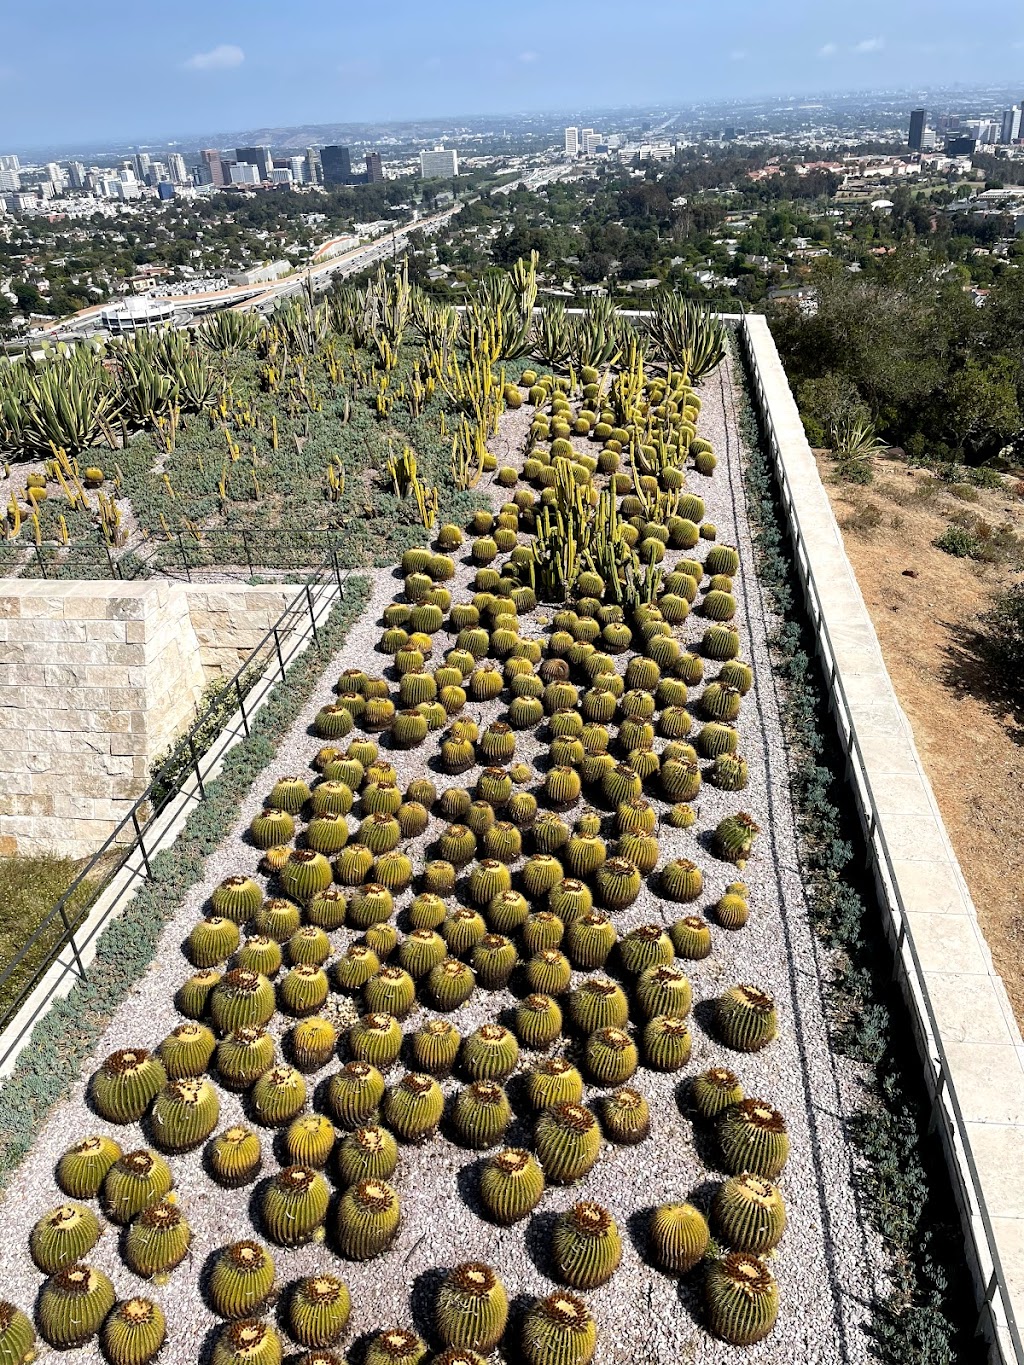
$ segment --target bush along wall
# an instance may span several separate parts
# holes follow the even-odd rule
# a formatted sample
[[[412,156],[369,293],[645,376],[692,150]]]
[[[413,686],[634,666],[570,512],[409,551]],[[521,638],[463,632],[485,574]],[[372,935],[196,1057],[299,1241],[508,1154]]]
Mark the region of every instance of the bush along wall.
[[[864,1205],[891,1258],[889,1293],[874,1305],[874,1327],[881,1359],[907,1365],[942,1365],[986,1359],[971,1300],[962,1292],[963,1254],[962,1235],[945,1162],[936,1137],[929,1135],[930,1107],[903,1000],[892,981],[892,957],[879,921],[874,889],[865,872],[865,851],[859,826],[851,817],[844,776],[845,761],[828,714],[824,685],[814,661],[814,638],[792,561],[774,475],[749,398],[742,394],[739,426],[748,451],[745,485],[761,583],[780,622],[771,643],[775,675],[780,685],[780,708],[788,745],[791,787],[798,821],[803,876],[818,934],[838,956],[831,998],[834,1047],[866,1069],[869,1099],[848,1128],[859,1157],[858,1180]]]
[[[235,823],[242,801],[257,776],[272,761],[276,747],[323,674],[325,659],[340,648],[349,628],[365,608],[371,587],[365,577],[348,580],[344,599],[336,603],[320,632],[319,647],[311,646],[289,669],[250,724],[251,735],[228,752],[220,775],[206,785],[206,799],[194,808],[172,847],[150,858],[152,875],[117,919],[110,921],[99,938],[97,955],[87,980],[77,982],[66,998],[56,1001],[34,1029],[29,1045],[21,1052],[12,1075],[0,1086],[0,1190],[4,1189],[53,1105],[66,1096],[117,1007],[151,962],[160,933],[190,888],[202,880],[206,858],[216,849]]]

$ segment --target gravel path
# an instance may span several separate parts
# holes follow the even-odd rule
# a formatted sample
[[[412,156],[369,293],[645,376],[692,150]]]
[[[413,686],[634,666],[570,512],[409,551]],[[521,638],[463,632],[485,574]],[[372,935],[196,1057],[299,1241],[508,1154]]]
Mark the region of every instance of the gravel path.
[[[651,1268],[643,1258],[643,1211],[658,1203],[687,1198],[706,1208],[720,1175],[709,1143],[687,1116],[684,1079],[717,1062],[736,1069],[748,1095],[762,1096],[786,1114],[793,1151],[782,1180],[790,1224],[773,1264],[783,1301],[777,1328],[768,1340],[743,1352],[750,1362],[861,1363],[873,1357],[867,1327],[871,1299],[883,1279],[882,1257],[859,1214],[843,1123],[857,1105],[858,1075],[830,1051],[823,988],[831,968],[809,928],[787,782],[787,760],[765,640],[770,627],[755,576],[743,497],[731,373],[726,366],[705,384],[700,433],[712,441],[721,463],[713,480],[689,476],[722,540],[740,548],[739,596],[745,657],[754,665],[755,683],[738,722],[751,779],[741,798],[705,785],[697,803],[698,823],[688,831],[660,828],[661,859],[692,856],[704,870],[705,890],[695,910],[704,914],[737,874],[706,851],[707,838],[722,815],[743,806],[765,831],[743,876],[750,887],[751,920],[737,935],[715,928],[713,955],[688,967],[695,998],[693,1059],[681,1074],[638,1071],[636,1082],[650,1101],[654,1121],[650,1139],[635,1149],[605,1145],[597,1165],[578,1186],[549,1188],[535,1216],[511,1229],[499,1229],[478,1217],[475,1186],[480,1157],[441,1136],[421,1148],[403,1148],[395,1180],[404,1213],[399,1235],[390,1252],[365,1266],[339,1261],[323,1244],[274,1253],[281,1284],[319,1268],[333,1268],[348,1281],[354,1299],[348,1344],[397,1321],[427,1332],[438,1270],[473,1257],[496,1266],[514,1301],[551,1291],[548,1246],[553,1215],[585,1197],[606,1204],[624,1232],[623,1265],[609,1284],[588,1296],[600,1330],[596,1362],[725,1362],[740,1357],[703,1328],[695,1276],[679,1282]],[[358,666],[380,673],[387,661],[375,651],[383,606],[401,589],[400,575],[376,569],[371,602],[282,744],[276,761],[246,800],[236,830],[208,862],[206,876],[162,934],[155,960],[112,1019],[84,1076],[110,1051],[127,1045],[155,1046],[178,1022],[173,991],[192,972],[179,949],[215,884],[234,871],[252,872],[258,854],[240,839],[276,775],[304,771],[320,744],[308,727],[342,667]],[[117,1233],[109,1228],[91,1258],[111,1274],[120,1296],[152,1292],[166,1310],[170,1336],[162,1359],[171,1365],[197,1361],[217,1321],[204,1302],[199,1281],[212,1253],[227,1242],[254,1233],[253,1190],[223,1191],[205,1176],[200,1153],[170,1158],[179,1199],[195,1233],[191,1257],[160,1287],[145,1286],[119,1260]],[[123,1130],[104,1123],[86,1107],[83,1079],[48,1120],[3,1201],[4,1232],[0,1238],[0,1292],[28,1309],[42,1281],[27,1253],[27,1235],[38,1216],[60,1201],[53,1174],[54,1164],[67,1145],[90,1132],[110,1132],[127,1148],[146,1142],[138,1125]],[[749,981],[771,990],[779,1005],[780,1037],[760,1055],[729,1054],[708,1030],[705,1004],[731,984]],[[416,751],[388,753],[403,783],[427,770],[439,786],[472,784],[473,774],[449,779],[430,768],[439,734]],[[479,991],[452,1019],[464,1035],[514,1004],[511,993]],[[619,931],[686,913],[645,887],[636,903],[615,919]],[[507,415],[493,447],[501,463],[518,462],[532,408]],[[517,734],[516,761],[534,762],[546,746],[530,732]],[[244,1118],[240,1098],[222,1091],[220,1128]],[[681,642],[698,640],[704,624],[696,613],[677,631]],[[501,715],[502,701],[467,708],[483,724]],[[452,590],[457,601],[473,572],[462,560]],[[72,1365],[101,1359],[93,1347],[66,1353]],[[517,1117],[507,1143],[527,1142],[528,1128]],[[264,1136],[264,1176],[275,1169],[269,1134]],[[418,1006],[404,1028],[420,1027],[432,1012]],[[547,611],[524,623],[524,634],[539,634]],[[497,505],[507,495],[489,481],[481,490]],[[342,929],[332,939],[341,952],[356,935]],[[435,838],[440,822],[433,819],[416,852]],[[337,1067],[334,1062],[310,1081],[310,1090]],[[520,1070],[535,1060],[525,1049]]]

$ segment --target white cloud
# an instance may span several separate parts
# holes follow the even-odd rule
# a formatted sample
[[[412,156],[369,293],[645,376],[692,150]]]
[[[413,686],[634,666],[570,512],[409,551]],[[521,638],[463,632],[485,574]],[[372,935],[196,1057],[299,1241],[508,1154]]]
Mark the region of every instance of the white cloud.
[[[239,67],[245,60],[245,53],[239,46],[231,44],[222,44],[208,51],[195,54],[184,63],[186,69],[198,72],[204,72],[227,70]]]
[[[538,53],[529,49],[519,54],[519,58],[518,59],[521,63],[528,64],[538,61]]]
[[[834,42],[826,42],[818,51],[818,56],[822,58],[829,58],[837,54],[838,50],[838,45]]]
[[[856,54],[870,54],[880,51],[884,46],[884,39],[880,38],[872,38],[864,40],[855,44],[852,50]]]

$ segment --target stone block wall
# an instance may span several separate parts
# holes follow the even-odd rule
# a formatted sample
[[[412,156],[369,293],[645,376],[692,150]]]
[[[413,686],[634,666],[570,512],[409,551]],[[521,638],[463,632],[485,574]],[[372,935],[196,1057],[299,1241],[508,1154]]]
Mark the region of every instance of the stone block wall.
[[[190,584],[185,587],[190,617],[198,644],[202,663],[208,677],[232,677],[246,657],[260,642],[298,592],[296,585],[253,587],[243,584],[210,585]]]
[[[206,681],[185,589],[170,582],[27,582],[6,579],[0,585],[0,855],[47,852],[84,857],[100,846],[148,783],[149,765],[192,720]]]

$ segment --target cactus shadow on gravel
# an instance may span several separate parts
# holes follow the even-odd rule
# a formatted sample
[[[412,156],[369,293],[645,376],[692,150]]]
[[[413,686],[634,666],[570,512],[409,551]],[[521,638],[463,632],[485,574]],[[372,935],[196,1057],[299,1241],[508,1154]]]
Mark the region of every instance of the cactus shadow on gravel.
[[[552,1246],[555,1227],[559,1216],[553,1211],[540,1210],[531,1216],[526,1225],[523,1238],[525,1249],[530,1259],[541,1274],[550,1279],[557,1279],[552,1256]]]
[[[447,1266],[434,1266],[414,1276],[411,1284],[409,1304],[414,1329],[428,1342],[434,1342],[438,1340],[436,1328],[436,1304],[440,1289],[451,1267]]]

